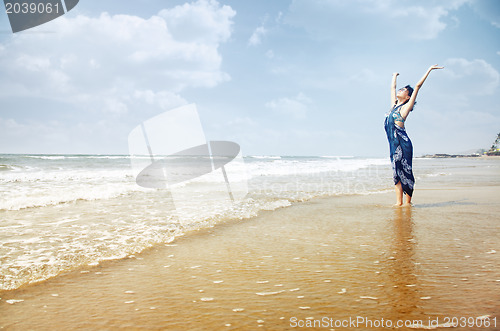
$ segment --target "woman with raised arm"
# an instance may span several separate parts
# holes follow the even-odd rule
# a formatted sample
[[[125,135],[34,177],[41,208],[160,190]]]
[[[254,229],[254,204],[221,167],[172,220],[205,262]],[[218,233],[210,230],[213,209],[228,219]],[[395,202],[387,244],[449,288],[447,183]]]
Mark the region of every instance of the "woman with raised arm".
[[[386,115],[385,122],[385,129],[389,143],[390,149],[390,159],[391,159],[396,195],[396,202],[395,206],[401,206],[403,203],[403,192],[406,196],[406,204],[410,205],[414,187],[414,178],[412,170],[412,163],[413,147],[405,129],[404,124],[409,114],[413,109],[417,95],[420,89],[431,71],[435,69],[441,69],[443,68],[433,64],[416,85],[415,89],[408,85],[400,89],[396,92],[396,84],[398,73],[393,74],[391,89],[391,111]]]

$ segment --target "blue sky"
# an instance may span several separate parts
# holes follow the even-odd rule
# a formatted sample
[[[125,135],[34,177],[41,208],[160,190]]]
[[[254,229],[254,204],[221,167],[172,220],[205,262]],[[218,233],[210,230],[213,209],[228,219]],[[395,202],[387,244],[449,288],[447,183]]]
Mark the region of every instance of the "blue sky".
[[[432,72],[419,94],[416,107],[407,120],[406,127],[413,142],[415,155],[430,153],[457,153],[490,146],[500,129],[500,0],[403,1],[389,0],[230,0],[222,1],[112,0],[98,1],[82,0],[71,12],[50,23],[12,35],[5,10],[0,13],[0,153],[82,153],[127,154],[127,135],[140,122],[170,109],[189,103],[196,103],[207,140],[229,140],[240,144],[244,155],[344,155],[385,157],[389,153],[383,125],[384,115],[390,107],[389,88],[392,72],[400,72],[398,86],[414,85],[431,64],[445,65],[446,69]]]

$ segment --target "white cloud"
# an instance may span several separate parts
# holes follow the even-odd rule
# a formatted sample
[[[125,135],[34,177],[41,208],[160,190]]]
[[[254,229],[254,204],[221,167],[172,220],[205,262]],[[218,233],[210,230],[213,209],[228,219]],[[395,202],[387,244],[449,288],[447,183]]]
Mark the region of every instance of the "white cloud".
[[[240,129],[244,127],[256,127],[258,124],[255,120],[247,116],[243,117],[238,117],[228,121],[227,123],[227,127],[236,127]]]
[[[469,0],[458,0],[444,1],[436,3],[407,1],[403,0],[387,0],[383,1],[367,0],[342,1],[338,0],[294,0],[290,7],[290,11],[284,22],[294,26],[303,27],[317,37],[330,39],[350,37],[354,38],[365,37],[372,39],[385,38],[397,32],[395,38],[428,39],[433,39],[446,28],[446,23],[441,19],[448,15],[449,11],[457,9]]]
[[[442,75],[435,75],[442,88],[451,90],[449,92],[455,95],[467,96],[472,95],[493,95],[498,89],[500,81],[500,75],[496,69],[490,64],[484,60],[480,59],[475,59],[471,61],[461,58],[452,58],[446,60],[444,64],[445,68],[442,72]]]
[[[291,98],[282,98],[270,101],[265,104],[266,108],[268,108],[272,110],[287,116],[291,116],[296,119],[301,119],[305,118],[309,108],[312,103],[312,100],[302,93],[300,93],[296,96]]]
[[[128,108],[126,104],[114,98],[109,98],[105,99],[105,106],[104,111],[106,111],[117,115],[122,114],[124,114],[128,112]]]
[[[91,123],[85,122],[81,122],[67,123],[60,120],[42,120],[44,121],[29,119],[25,120],[7,119],[0,118],[0,149],[4,153],[117,153],[121,154],[126,153],[126,139],[129,128],[121,123],[116,121],[106,120],[97,120]]]
[[[157,15],[146,18],[129,15],[110,15],[104,12],[95,17],[83,15],[61,17],[37,29],[56,31],[52,33],[28,33],[14,34],[0,45],[0,102],[9,107],[8,114],[0,122],[0,141],[4,151],[25,152],[115,152],[122,153],[126,151],[126,138],[131,128],[147,118],[188,102],[180,95],[187,89],[195,87],[211,88],[230,79],[229,75],[221,70],[222,58],[218,47],[231,37],[234,13],[230,7],[221,5],[213,0],[199,0],[195,2],[160,11]],[[21,106],[15,99],[23,100]],[[19,105],[19,113],[15,108]]]
[[[406,7],[398,8],[393,11],[388,11],[389,19],[394,22],[400,21],[404,21],[405,26],[409,27],[407,31],[409,37],[413,39],[434,39],[442,31],[446,28],[446,24],[440,18],[446,16],[449,12],[440,6],[428,8],[421,6],[412,6],[410,7]],[[419,27],[419,30],[414,28]]]
[[[31,122],[27,123],[23,123],[19,122],[14,119],[6,119],[0,118],[0,131],[2,134],[2,139],[0,139],[0,148],[5,154],[10,152],[15,153],[20,151],[27,142],[29,143],[31,148],[30,152],[35,153],[40,150],[50,146],[57,146],[68,137],[60,132],[67,129],[57,121],[49,121],[46,123],[35,123]]]
[[[220,6],[216,0],[200,0],[195,3],[189,3],[170,9],[162,10],[158,15],[166,20],[168,27],[174,38],[189,41],[194,41],[204,43],[218,43],[227,41],[231,34],[232,19],[236,13],[230,6]]]
[[[354,73],[348,78],[348,81],[359,84],[360,83],[366,83],[375,82],[375,81],[380,78],[375,74],[373,70],[366,68]]]
[[[274,50],[268,50],[265,54],[267,58],[272,59],[276,56],[275,55],[273,51]]]
[[[267,31],[264,27],[265,26],[261,26],[257,28],[256,28],[253,33],[249,39],[248,44],[251,46],[255,46],[261,44],[262,37],[266,35]]]
[[[173,108],[179,105],[185,104],[188,102],[177,94],[171,92],[165,91],[155,92],[151,90],[136,90],[133,95],[133,99],[138,102],[142,104],[146,104],[151,105],[161,110],[168,110]]]
[[[414,117],[411,124],[414,128],[410,133],[413,141],[418,143],[421,146],[427,146],[426,153],[462,153],[466,150],[484,148],[489,148],[498,130],[498,126],[500,123],[500,118],[497,114],[485,112],[483,108],[466,110],[458,110],[454,108],[435,110],[426,109],[423,107],[419,110],[419,115]],[[441,123],[446,123],[445,127]]]
[[[97,17],[79,15],[73,18],[61,17],[49,23],[51,27],[43,27],[57,32],[48,34],[26,33],[14,35],[0,46],[0,97],[26,96],[52,99],[95,110],[100,109],[115,114],[123,114],[136,108],[132,95],[140,95],[142,91],[151,91],[151,98],[158,99],[152,102],[163,106],[186,102],[178,95],[188,87],[212,87],[230,79],[229,75],[221,70],[221,56],[218,50],[220,43],[227,41],[231,34],[235,12],[228,6],[222,6],[214,0],[200,0],[195,2],[160,11],[158,15],[146,19],[129,15],[111,15],[104,13]]]
[[[275,19],[276,24],[277,23],[281,23],[283,15],[284,14],[280,11],[277,15]]]

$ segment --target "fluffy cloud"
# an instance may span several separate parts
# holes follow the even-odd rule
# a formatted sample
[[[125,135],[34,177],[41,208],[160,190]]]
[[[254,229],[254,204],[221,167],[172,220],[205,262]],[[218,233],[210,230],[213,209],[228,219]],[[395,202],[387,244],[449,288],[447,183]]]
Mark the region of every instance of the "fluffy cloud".
[[[201,0],[161,11],[147,19],[129,15],[111,15],[104,13],[97,17],[79,16],[73,18],[61,17],[44,26],[44,30],[50,29],[55,33],[21,33],[13,36],[0,47],[0,69],[3,74],[0,80],[0,97],[25,96],[53,99],[93,109],[99,109],[116,114],[123,114],[130,111],[136,101],[144,98],[163,108],[185,102],[178,94],[190,87],[212,87],[230,79],[229,75],[221,71],[221,57],[217,48],[230,37],[235,12],[229,7],[219,5],[216,1]]]
[[[492,95],[496,93],[500,82],[500,74],[493,66],[484,60],[480,59],[469,60],[461,58],[452,58],[446,60],[444,64],[445,68],[442,72],[442,75],[436,75],[438,84],[444,88],[450,89],[449,94],[465,96],[471,96]],[[459,92],[455,87],[460,87]]]
[[[255,46],[261,44],[261,40],[263,36],[267,33],[267,31],[263,26],[259,26],[261,27],[256,28],[249,40],[248,43],[251,46]]]
[[[318,38],[339,38],[335,35],[349,36],[354,38],[362,36],[369,36],[375,39],[384,38],[395,33],[402,39],[409,38],[417,40],[435,38],[447,25],[441,20],[452,10],[457,9],[468,0],[451,0],[439,2],[415,2],[407,0],[355,0],[351,1],[331,0],[294,0],[290,7],[289,15],[285,18],[285,22],[294,26],[303,27]]]
[[[300,92],[297,96],[290,98],[282,98],[270,101],[265,104],[266,108],[268,108],[279,113],[287,116],[291,116],[296,119],[301,119],[305,118],[309,108],[312,102],[307,96]]]
[[[178,6],[172,9],[167,9],[160,11],[159,16],[164,18],[172,35],[178,40],[191,41],[203,43],[218,43],[227,41],[231,34],[232,18],[236,13],[228,6],[219,6],[218,2],[214,0],[201,0],[194,4],[187,3],[181,6]]]
[[[230,79],[229,75],[221,70],[221,57],[218,47],[231,36],[234,12],[230,7],[221,5],[215,0],[200,0],[162,11],[146,19],[131,15],[110,15],[104,12],[95,17],[80,15],[73,17],[66,15],[32,31],[13,35],[0,45],[0,107],[3,111],[0,121],[0,147],[4,151],[40,153],[45,152],[89,153],[110,151],[121,153],[126,152],[126,137],[131,129],[143,120],[159,113],[187,103],[182,94],[186,89],[196,87],[210,88]]]

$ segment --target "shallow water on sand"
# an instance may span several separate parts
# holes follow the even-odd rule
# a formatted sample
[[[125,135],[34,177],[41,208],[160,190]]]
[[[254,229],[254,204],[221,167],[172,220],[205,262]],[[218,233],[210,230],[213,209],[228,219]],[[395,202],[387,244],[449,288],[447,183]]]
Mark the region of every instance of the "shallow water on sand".
[[[246,157],[245,161],[248,195],[234,203],[230,202],[226,183],[220,184],[221,176],[215,172],[170,190],[148,189],[138,186],[130,172],[130,156],[84,155],[0,155],[0,279],[0,290],[11,290],[34,283],[86,266],[96,265],[106,260],[121,259],[157,245],[163,245],[193,230],[209,228],[218,224],[239,219],[255,217],[261,210],[272,210],[317,197],[357,194],[377,194],[393,189],[389,158],[319,157]],[[476,158],[472,159],[415,159],[415,174],[417,181],[416,198],[420,183],[432,182],[435,187],[483,185],[500,185],[500,161],[491,159]],[[245,186],[244,176],[232,178],[230,188]]]
[[[422,320],[425,326],[437,319],[442,327],[446,317],[471,317],[492,323],[500,317],[500,254],[498,213],[500,209],[495,197],[500,193],[496,186],[478,188],[437,190],[422,188],[414,208],[387,208],[393,193],[365,196],[348,196],[318,199],[270,212],[264,212],[257,218],[220,224],[214,228],[201,230],[165,246],[157,246],[137,256],[118,261],[109,261],[95,267],[87,267],[43,283],[1,294],[0,325],[9,329],[70,329],[89,328],[228,330],[264,329],[277,330],[316,324],[317,328],[338,329],[333,323],[361,317],[374,323],[382,319],[394,322]],[[356,329],[369,329],[369,325],[361,324]],[[8,304],[7,300],[25,300]]]
[[[226,183],[220,169],[164,189],[143,188],[136,184],[130,165],[136,158],[123,155],[0,155],[0,275],[0,290],[12,290],[27,284],[39,282],[86,265],[95,265],[105,260],[120,259],[153,246],[167,243],[194,229],[208,228],[224,221],[254,217],[260,210],[271,210],[319,196],[373,192],[385,188],[390,182],[383,177],[391,174],[388,159],[379,159],[344,157],[247,157],[244,164],[231,165],[238,171],[226,172]],[[190,168],[184,168],[186,159],[174,158],[171,163],[180,174],[190,173]]]

